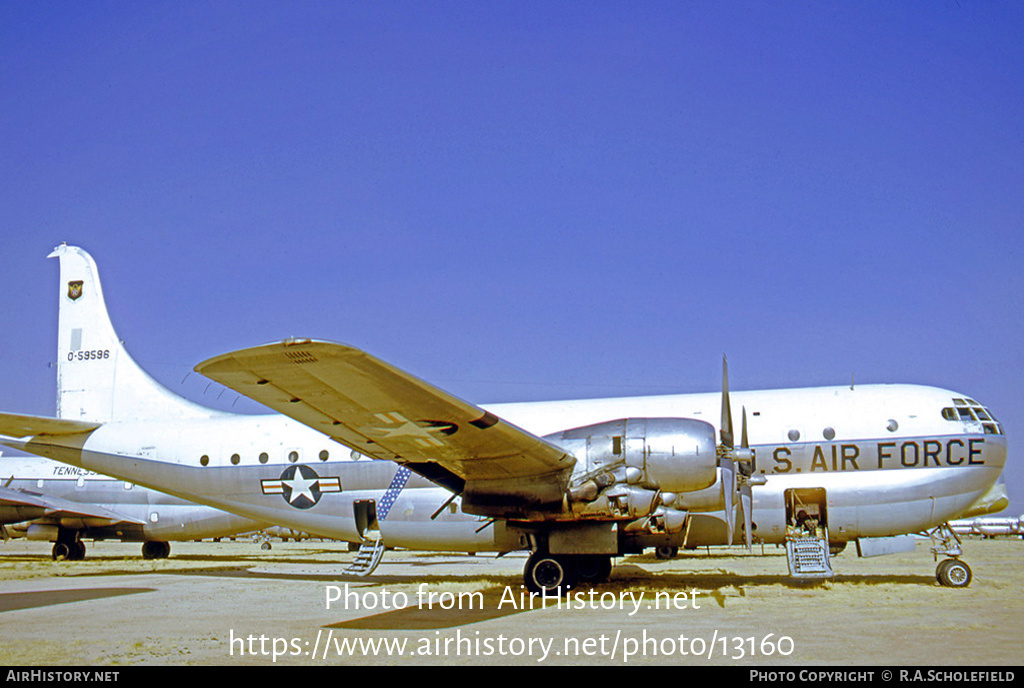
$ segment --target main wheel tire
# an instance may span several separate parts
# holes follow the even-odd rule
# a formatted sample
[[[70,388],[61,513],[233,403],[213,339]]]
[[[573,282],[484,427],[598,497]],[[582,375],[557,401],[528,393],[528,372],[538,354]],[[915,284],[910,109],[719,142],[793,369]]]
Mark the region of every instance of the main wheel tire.
[[[678,547],[674,546],[660,546],[655,549],[655,555],[658,560],[667,560],[675,558],[678,554]]]
[[[964,588],[970,585],[973,576],[970,567],[964,562],[958,559],[948,559],[939,564],[936,575],[941,585],[948,587],[959,588]]]
[[[570,558],[534,553],[528,558],[524,572],[524,581],[527,589],[530,593],[551,596],[559,596],[567,593],[576,585],[577,574]]]
[[[590,555],[588,556],[582,556],[575,562],[578,578],[582,582],[589,584],[597,584],[607,582],[610,577],[612,569],[612,562],[610,556],[600,555]]]

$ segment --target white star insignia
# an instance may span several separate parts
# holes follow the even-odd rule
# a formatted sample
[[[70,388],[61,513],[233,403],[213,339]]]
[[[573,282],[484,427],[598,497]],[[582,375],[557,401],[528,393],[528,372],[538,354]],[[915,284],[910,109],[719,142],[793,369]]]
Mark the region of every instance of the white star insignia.
[[[316,501],[311,489],[314,484],[319,481],[316,479],[307,479],[303,477],[300,470],[296,470],[291,480],[286,480],[282,482],[291,489],[291,496],[288,502],[293,503],[301,496],[305,496],[311,501]]]
[[[371,431],[384,434],[378,436],[390,439],[394,438],[411,440],[425,447],[439,447],[444,445],[431,432],[436,429],[420,425],[396,412],[391,412],[386,414],[375,414],[378,418],[387,423],[395,423],[399,424],[388,427],[376,427]]]

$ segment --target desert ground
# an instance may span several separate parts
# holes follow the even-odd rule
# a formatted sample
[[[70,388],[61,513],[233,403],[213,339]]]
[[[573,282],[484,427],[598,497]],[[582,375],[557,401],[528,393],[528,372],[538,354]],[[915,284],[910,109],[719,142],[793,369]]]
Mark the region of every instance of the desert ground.
[[[835,578],[811,585],[790,580],[782,550],[756,547],[753,556],[740,547],[684,552],[669,562],[642,555],[619,558],[609,583],[593,588],[579,588],[568,604],[526,597],[520,583],[525,554],[502,556],[389,551],[373,576],[345,577],[341,571],[354,556],[343,542],[274,542],[269,552],[250,539],[231,541],[174,543],[168,560],[146,561],[135,543],[91,542],[84,562],[52,561],[49,543],[13,540],[0,543],[0,651],[7,665],[336,665],[341,664],[464,665],[563,665],[922,666],[993,666],[1022,664],[1024,540],[966,540],[964,559],[973,567],[974,581],[966,590],[939,587],[928,541],[920,541],[915,552],[874,558],[858,558],[853,547],[833,559]]]

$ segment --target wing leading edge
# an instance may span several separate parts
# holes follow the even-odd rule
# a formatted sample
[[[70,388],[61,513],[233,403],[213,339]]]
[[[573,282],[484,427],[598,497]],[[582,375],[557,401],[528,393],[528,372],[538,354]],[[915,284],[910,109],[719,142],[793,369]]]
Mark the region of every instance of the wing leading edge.
[[[338,343],[294,339],[220,355],[197,365],[195,370],[217,382],[313,428],[374,459],[395,461],[463,496],[464,510],[490,514],[516,509],[561,504],[575,460],[562,449],[358,349]]]

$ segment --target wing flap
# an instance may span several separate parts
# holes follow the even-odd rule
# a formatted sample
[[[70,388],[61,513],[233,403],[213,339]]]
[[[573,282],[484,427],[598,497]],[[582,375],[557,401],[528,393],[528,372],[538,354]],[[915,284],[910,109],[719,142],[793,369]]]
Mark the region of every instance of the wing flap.
[[[562,449],[358,349],[342,344],[309,340],[288,340],[225,354],[199,364],[195,370],[217,382],[324,433],[368,457],[396,461],[413,469],[434,463],[465,482],[465,491],[487,501],[542,503],[560,502],[575,460]],[[416,471],[429,475],[430,469]]]

